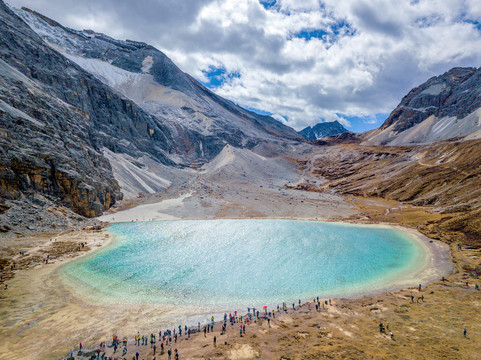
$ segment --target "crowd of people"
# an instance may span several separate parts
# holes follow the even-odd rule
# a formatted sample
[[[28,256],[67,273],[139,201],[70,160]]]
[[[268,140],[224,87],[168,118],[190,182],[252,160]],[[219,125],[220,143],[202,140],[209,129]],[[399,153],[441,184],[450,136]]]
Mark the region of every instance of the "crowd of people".
[[[142,335],[138,333],[129,339],[113,334],[112,339],[108,346],[105,342],[101,342],[95,351],[85,351],[82,343],[79,343],[79,347],[76,355],[74,349],[70,350],[69,359],[90,360],[96,359],[107,360],[127,360],[126,356],[128,352],[129,347],[135,346],[135,355],[133,355],[132,360],[146,359],[140,357],[139,351],[145,353],[141,348],[150,345],[152,352],[153,359],[155,360],[157,356],[167,355],[167,360],[180,359],[180,352],[178,348],[178,343],[183,339],[189,339],[193,333],[204,333],[204,338],[210,333],[214,334],[214,329],[218,330],[220,336],[225,335],[229,328],[237,328],[240,337],[245,336],[248,326],[261,320],[267,321],[269,328],[271,319],[275,318],[276,314],[290,312],[285,302],[275,308],[270,310],[265,305],[261,311],[257,308],[247,308],[247,313],[244,315],[240,315],[237,310],[232,313],[224,313],[223,320],[216,324],[213,315],[209,322],[202,325],[199,321],[196,326],[178,325],[178,328],[168,329],[147,335]],[[320,300],[318,296],[314,301],[316,311],[320,311],[328,306],[332,306],[332,299]],[[298,300],[298,305],[297,310],[295,302],[291,304],[294,312],[302,307],[301,300]],[[213,346],[217,346],[217,336],[213,336]],[[112,350],[112,355],[106,355],[107,351],[107,347]],[[311,303],[306,303],[308,310],[311,310]]]

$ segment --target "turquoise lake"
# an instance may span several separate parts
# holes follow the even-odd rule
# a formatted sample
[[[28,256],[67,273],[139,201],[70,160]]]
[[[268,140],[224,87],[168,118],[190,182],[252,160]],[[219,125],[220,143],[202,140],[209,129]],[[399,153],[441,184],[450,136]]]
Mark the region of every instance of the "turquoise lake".
[[[154,303],[218,309],[228,309],[234,306],[258,306],[266,304],[291,303],[298,299],[309,300],[317,296],[323,298],[339,296],[352,296],[388,288],[393,281],[423,262],[424,254],[422,245],[403,232],[387,227],[290,220],[190,220],[126,223],[113,224],[107,229],[116,235],[116,241],[111,245],[61,268],[61,274],[68,283],[90,298],[104,302],[121,303]]]

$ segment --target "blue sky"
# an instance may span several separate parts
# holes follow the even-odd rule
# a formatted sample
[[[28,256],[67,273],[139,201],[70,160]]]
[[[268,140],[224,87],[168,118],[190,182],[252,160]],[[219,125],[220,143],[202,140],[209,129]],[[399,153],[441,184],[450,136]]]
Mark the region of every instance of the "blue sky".
[[[26,6],[40,12],[69,27],[77,29],[92,29],[119,39],[133,39],[151,44],[165,53],[184,71],[190,74],[218,94],[247,108],[269,114],[297,130],[322,121],[339,121],[350,130],[358,132],[378,127],[409,91],[434,76],[439,75],[456,66],[480,67],[481,61],[481,0],[402,0],[396,1],[374,0],[166,0],[159,1],[141,0],[135,2],[124,0],[83,1],[71,0],[6,0],[10,4],[17,7]]]

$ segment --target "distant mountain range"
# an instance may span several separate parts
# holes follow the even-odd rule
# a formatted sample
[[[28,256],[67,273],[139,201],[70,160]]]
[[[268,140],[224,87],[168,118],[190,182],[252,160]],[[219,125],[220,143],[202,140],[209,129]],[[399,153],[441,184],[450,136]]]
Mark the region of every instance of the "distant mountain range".
[[[347,131],[337,120],[332,122],[327,122],[319,123],[311,127],[309,126],[298,132],[300,133],[304,138],[311,141],[323,138],[328,136],[335,135],[343,133]]]
[[[389,116],[381,127],[365,134],[365,145],[404,145],[423,144],[455,138],[466,139],[472,139],[481,138],[481,69],[471,68],[454,68],[440,76],[433,77],[421,85],[411,90]]]

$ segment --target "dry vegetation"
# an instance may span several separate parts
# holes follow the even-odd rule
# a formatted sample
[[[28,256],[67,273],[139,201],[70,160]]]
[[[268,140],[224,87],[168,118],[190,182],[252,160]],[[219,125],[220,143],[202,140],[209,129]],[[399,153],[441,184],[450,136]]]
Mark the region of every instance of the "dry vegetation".
[[[316,312],[313,304],[277,317],[269,325],[262,320],[247,327],[247,333],[241,339],[237,326],[229,328],[227,334],[220,336],[218,324],[214,333],[195,335],[176,344],[182,359],[439,359],[478,359],[481,352],[481,327],[477,315],[481,307],[480,292],[474,289],[474,284],[481,285],[481,233],[479,216],[481,211],[481,140],[460,143],[447,142],[431,146],[407,147],[364,147],[357,144],[339,144],[319,147],[315,155],[297,161],[307,180],[293,188],[317,192],[333,192],[345,195],[361,211],[351,220],[393,223],[417,229],[430,237],[450,243],[457,271],[444,281],[440,280],[419,292],[415,289],[369,296],[357,300],[337,299],[325,310]],[[84,303],[69,304],[61,299],[54,301],[60,291],[53,282],[45,289],[39,284],[32,295],[22,288],[34,271],[45,269],[41,259],[47,252],[56,264],[63,258],[71,258],[79,250],[87,251],[89,247],[79,248],[79,244],[87,239],[91,249],[103,238],[104,233],[82,232],[64,236],[54,235],[37,238],[32,236],[4,242],[1,251],[0,267],[5,278],[9,278],[20,269],[36,268],[19,272],[20,278],[7,281],[12,285],[0,300],[1,326],[0,358],[10,359],[21,358],[48,358],[65,356],[67,350],[83,339],[85,348],[93,352],[100,340],[108,340],[96,335],[98,324],[86,330],[82,324],[98,320],[88,317],[97,310],[90,306],[86,315]],[[130,344],[127,358],[131,358],[138,349],[142,358],[151,359],[154,351],[148,346],[137,348]],[[394,338],[378,331],[380,322],[389,322]],[[62,332],[64,343],[60,344],[51,338],[52,327]],[[33,299],[39,303],[39,308],[23,311]],[[130,343],[136,329],[121,334],[129,337]],[[213,346],[213,335],[217,335],[217,348]],[[311,175],[328,181],[313,181]],[[419,295],[424,295],[424,301],[415,301]],[[144,334],[160,330],[148,328]],[[468,330],[467,337],[462,336],[464,327]],[[18,251],[26,251],[28,255],[20,256]],[[457,251],[457,243],[465,244]],[[44,277],[51,278],[46,269]],[[301,199],[307,193],[299,192]],[[107,356],[113,349],[107,348]],[[14,261],[16,269],[11,270]]]
[[[330,191],[355,197],[360,208],[369,217],[376,221],[384,221],[404,224],[417,228],[430,237],[443,240],[447,242],[459,241],[469,246],[481,247],[481,140],[460,142],[446,142],[428,146],[398,147],[366,147],[354,144],[321,147],[319,153],[306,161],[301,161],[300,165],[306,168],[313,174],[329,180],[320,187],[306,183],[295,186],[296,188],[314,191]],[[373,199],[394,200],[394,202],[385,202],[381,209],[362,199]]]

